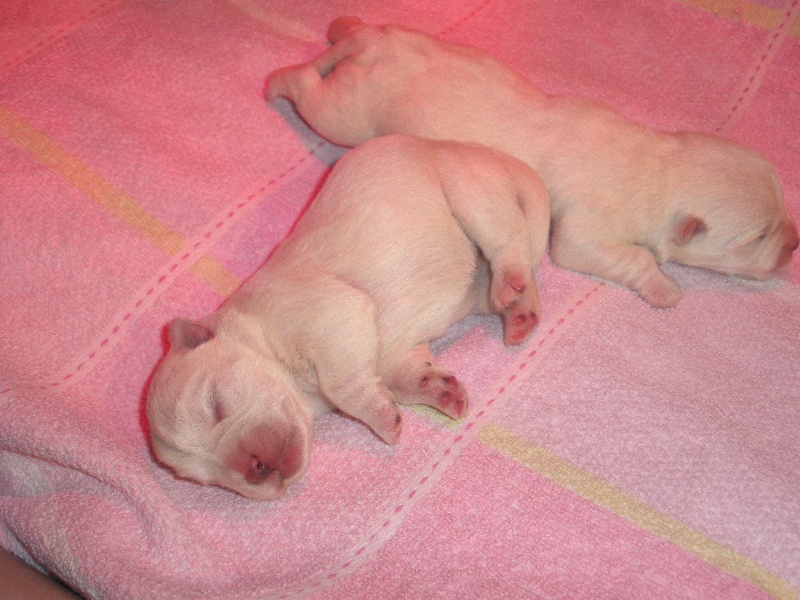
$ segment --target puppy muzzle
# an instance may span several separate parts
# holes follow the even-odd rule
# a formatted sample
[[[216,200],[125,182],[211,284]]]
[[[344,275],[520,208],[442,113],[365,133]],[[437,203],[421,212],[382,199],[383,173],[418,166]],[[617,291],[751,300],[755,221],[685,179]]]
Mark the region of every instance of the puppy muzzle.
[[[241,484],[229,486],[243,495],[255,499],[276,499],[284,494],[288,486],[299,478],[305,469],[308,454],[307,443],[308,436],[300,426],[285,424],[261,424],[243,435],[226,460],[226,466],[240,477]]]
[[[285,436],[283,441],[270,436],[260,439],[258,445],[249,449],[245,449],[245,453],[250,452],[244,472],[245,479],[252,484],[259,484],[278,481],[291,480],[303,467],[304,447],[298,442],[300,437],[297,430],[293,429]]]

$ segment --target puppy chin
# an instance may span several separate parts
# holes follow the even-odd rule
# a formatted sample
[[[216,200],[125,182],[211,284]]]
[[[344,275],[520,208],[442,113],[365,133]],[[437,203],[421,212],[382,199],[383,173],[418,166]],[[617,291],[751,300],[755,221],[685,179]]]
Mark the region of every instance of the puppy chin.
[[[266,500],[275,500],[280,498],[286,493],[289,484],[281,478],[279,472],[273,472],[273,474],[262,482],[258,484],[251,484],[245,481],[237,482],[232,482],[229,484],[221,484],[226,488],[237,493],[246,498],[259,501]]]
[[[787,263],[781,266],[777,266],[773,268],[762,271],[758,271],[742,273],[736,273],[736,275],[741,278],[753,281],[762,282],[785,277],[790,273],[790,265]]]
[[[743,267],[729,273],[745,279],[757,281],[767,281],[773,279],[782,277],[788,274],[791,268],[791,260],[794,247],[790,250],[781,250],[777,257],[766,265],[755,265]]]
[[[781,266],[774,265],[769,267],[754,266],[738,267],[704,267],[710,270],[756,284],[774,280],[786,275],[789,271],[789,264]]]

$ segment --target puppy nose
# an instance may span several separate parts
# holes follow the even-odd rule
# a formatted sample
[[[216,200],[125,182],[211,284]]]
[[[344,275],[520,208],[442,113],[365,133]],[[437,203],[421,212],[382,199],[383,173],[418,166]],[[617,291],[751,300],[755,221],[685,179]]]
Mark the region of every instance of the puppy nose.
[[[784,230],[786,239],[786,241],[778,257],[777,265],[779,268],[785,266],[791,261],[792,255],[798,248],[800,245],[800,238],[795,227],[792,223],[787,223]]]
[[[798,237],[798,233],[794,227],[790,226],[790,230],[791,232],[790,237],[790,241],[786,247],[790,249],[790,252],[794,252],[796,250],[800,247],[800,237]]]
[[[246,459],[244,466],[244,477],[250,484],[263,484],[272,485],[289,480],[302,471],[305,463],[304,442],[305,437],[299,430],[293,429],[282,435],[272,427],[267,427],[256,431],[256,437],[257,441],[244,448]]]
[[[272,473],[276,472],[276,466],[271,465],[259,456],[254,455],[250,457],[247,470],[245,477],[249,483],[256,484],[260,483],[268,479]]]

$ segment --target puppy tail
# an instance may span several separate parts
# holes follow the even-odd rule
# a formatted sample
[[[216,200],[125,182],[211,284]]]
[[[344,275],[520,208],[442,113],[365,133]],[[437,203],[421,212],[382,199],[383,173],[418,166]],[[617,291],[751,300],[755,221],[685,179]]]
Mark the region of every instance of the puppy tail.
[[[351,16],[341,16],[334,20],[329,27],[327,34],[328,39],[331,43],[335,43],[348,36],[360,29],[367,26],[359,18]]]

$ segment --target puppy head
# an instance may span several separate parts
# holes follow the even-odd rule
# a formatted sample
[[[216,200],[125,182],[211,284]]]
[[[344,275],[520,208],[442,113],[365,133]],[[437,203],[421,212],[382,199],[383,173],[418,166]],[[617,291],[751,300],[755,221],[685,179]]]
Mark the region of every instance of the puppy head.
[[[677,135],[682,147],[677,160],[668,171],[670,196],[674,201],[668,222],[666,258],[688,265],[753,279],[765,280],[777,276],[789,264],[792,254],[798,247],[798,233],[795,225],[785,210],[780,182],[772,165],[758,154],[719,137],[694,133]]]
[[[206,325],[175,319],[169,327],[170,350],[158,368],[151,383],[146,404],[153,450],[157,458],[172,469],[178,476],[205,484],[216,484],[253,499],[276,499],[284,493],[288,485],[300,478],[306,469],[310,449],[312,422],[310,412],[303,404],[289,373],[276,361],[265,357],[242,341],[235,328],[218,327],[214,330]]]

